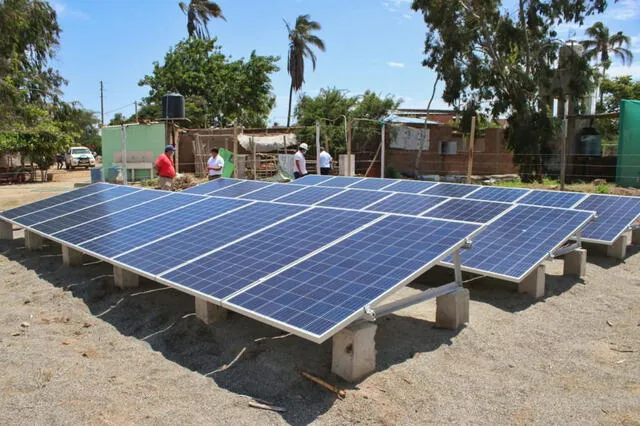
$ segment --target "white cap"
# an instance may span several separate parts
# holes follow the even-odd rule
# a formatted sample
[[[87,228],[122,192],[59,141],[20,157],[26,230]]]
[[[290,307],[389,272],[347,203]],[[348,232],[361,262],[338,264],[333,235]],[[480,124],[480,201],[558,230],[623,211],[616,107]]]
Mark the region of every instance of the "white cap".
[[[302,143],[299,145],[299,149],[306,150],[304,151],[308,150],[308,145],[306,143]]]

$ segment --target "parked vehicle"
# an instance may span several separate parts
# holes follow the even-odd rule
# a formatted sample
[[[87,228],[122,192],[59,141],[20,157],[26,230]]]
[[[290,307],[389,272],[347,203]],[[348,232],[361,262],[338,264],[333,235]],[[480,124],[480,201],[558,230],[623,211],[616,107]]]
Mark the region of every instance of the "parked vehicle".
[[[84,147],[72,147],[67,150],[65,157],[65,165],[66,169],[75,169],[75,167],[83,167],[87,168],[95,166],[95,159],[92,153],[88,148]]]

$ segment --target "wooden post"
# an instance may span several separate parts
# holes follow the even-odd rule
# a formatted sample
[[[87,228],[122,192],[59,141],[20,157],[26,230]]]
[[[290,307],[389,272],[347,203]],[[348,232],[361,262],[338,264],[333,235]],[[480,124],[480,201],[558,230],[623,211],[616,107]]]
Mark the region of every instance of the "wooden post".
[[[234,123],[233,132],[233,160],[234,166],[233,177],[237,179],[238,177],[238,150],[237,131],[237,127]]]
[[[254,180],[257,180],[257,170],[256,151],[256,147],[254,138],[252,135],[251,140],[251,141],[253,160]]]
[[[568,96],[565,96],[564,103],[563,131],[562,139],[561,154],[561,159],[560,182],[560,190],[563,191],[565,190],[566,166],[566,152],[567,148],[568,126],[568,113],[569,103]]]
[[[172,124],[172,134],[174,141],[175,150],[174,157],[174,162],[176,173],[179,173],[179,132],[176,127]]]
[[[320,170],[320,125],[319,121],[316,121],[316,175],[320,175],[321,171]]]
[[[344,170],[346,170],[346,175],[348,176],[352,176],[351,163],[351,153],[352,125],[352,121],[349,117],[347,124],[347,164]]]
[[[473,163],[474,154],[475,132],[476,120],[476,116],[474,115],[471,122],[471,130],[469,142],[468,153],[468,165],[466,181],[467,184],[471,184],[472,180],[471,175],[472,177]]]
[[[384,123],[382,124],[381,143],[381,168],[380,177],[383,178],[385,177],[385,149],[386,151],[385,144],[385,140],[386,124]]]

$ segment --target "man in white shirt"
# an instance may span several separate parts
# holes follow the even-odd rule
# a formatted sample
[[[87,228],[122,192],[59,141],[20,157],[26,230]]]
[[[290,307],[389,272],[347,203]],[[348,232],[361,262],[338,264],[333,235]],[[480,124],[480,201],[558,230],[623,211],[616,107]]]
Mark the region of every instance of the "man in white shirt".
[[[308,149],[308,145],[305,143],[301,143],[298,150],[294,155],[294,178],[297,179],[302,177],[307,174],[305,154]]]
[[[207,162],[208,176],[209,180],[213,180],[222,177],[222,171],[224,167],[224,161],[222,157],[218,153],[218,148],[213,148],[211,151],[211,156]]]
[[[332,162],[333,160],[330,154],[322,147],[321,146],[319,155],[320,171],[321,175],[329,175],[330,173]]]

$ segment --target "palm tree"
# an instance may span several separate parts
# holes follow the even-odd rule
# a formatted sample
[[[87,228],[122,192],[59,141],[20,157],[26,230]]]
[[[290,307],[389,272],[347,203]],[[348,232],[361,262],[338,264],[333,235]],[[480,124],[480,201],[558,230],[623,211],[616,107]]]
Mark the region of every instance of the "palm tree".
[[[611,61],[610,56],[619,57],[624,65],[633,63],[633,55],[630,50],[622,46],[623,44],[627,47],[629,47],[631,40],[629,36],[625,35],[620,31],[611,36],[609,34],[609,28],[605,26],[602,22],[597,22],[586,30],[585,34],[591,38],[581,42],[585,50],[584,54],[588,59],[599,58],[600,65],[602,68],[602,80],[604,80],[606,71],[611,66]],[[603,94],[601,90],[600,97],[600,102],[603,103]]]
[[[220,18],[226,21],[226,18],[222,15],[222,11],[220,7],[217,3],[206,0],[190,0],[188,7],[184,2],[179,2],[179,6],[188,19],[187,26],[189,37],[194,36],[201,39],[209,39],[210,37],[207,25],[211,17],[212,18]]]
[[[309,15],[299,15],[296,20],[294,29],[285,21],[289,39],[289,48],[287,66],[288,72],[291,77],[291,81],[287,121],[287,127],[290,127],[291,108],[293,91],[298,91],[302,86],[304,82],[304,60],[306,56],[311,59],[313,70],[315,70],[316,64],[316,57],[312,47],[315,47],[322,51],[325,51],[325,46],[323,41],[319,38],[311,33],[322,28],[319,23],[311,20]]]

